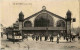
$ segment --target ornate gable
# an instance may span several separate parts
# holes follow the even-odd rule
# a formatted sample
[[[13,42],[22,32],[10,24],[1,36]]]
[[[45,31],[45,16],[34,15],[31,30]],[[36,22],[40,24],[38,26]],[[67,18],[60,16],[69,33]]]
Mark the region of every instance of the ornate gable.
[[[25,20],[29,20],[31,18],[36,16],[37,15],[42,13],[46,13],[50,14],[55,17],[65,20],[66,19],[62,17],[49,11],[47,11],[45,6],[43,6],[41,11],[38,12],[24,19]]]

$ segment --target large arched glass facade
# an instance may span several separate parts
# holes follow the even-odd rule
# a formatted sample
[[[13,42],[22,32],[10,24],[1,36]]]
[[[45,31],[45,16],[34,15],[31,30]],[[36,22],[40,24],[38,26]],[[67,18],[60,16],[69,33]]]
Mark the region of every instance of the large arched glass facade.
[[[54,24],[53,19],[49,14],[45,13],[42,13],[38,15],[35,19],[34,23],[34,27],[53,27],[53,22]]]

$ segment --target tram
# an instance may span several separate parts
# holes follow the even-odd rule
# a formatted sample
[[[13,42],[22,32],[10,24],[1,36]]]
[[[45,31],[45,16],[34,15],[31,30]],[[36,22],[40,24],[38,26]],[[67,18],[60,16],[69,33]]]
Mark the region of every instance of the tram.
[[[10,27],[6,29],[7,33],[6,31],[7,35],[7,39],[12,40],[22,40],[22,34],[18,31],[20,30],[14,30],[14,29]]]

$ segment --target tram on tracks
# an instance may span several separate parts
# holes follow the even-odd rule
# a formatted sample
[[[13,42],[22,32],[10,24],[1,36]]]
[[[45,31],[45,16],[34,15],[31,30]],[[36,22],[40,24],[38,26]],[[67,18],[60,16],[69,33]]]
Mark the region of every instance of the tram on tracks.
[[[6,31],[7,35],[7,39],[15,41],[13,40],[22,40],[22,38],[23,40],[22,35],[19,30],[15,30],[11,27],[7,28],[6,29],[7,33]]]

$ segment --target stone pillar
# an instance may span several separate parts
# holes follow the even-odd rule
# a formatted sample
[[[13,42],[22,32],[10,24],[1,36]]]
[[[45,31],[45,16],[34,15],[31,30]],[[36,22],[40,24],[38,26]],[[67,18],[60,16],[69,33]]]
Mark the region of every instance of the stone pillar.
[[[24,35],[22,31],[23,27],[23,26],[24,14],[23,15],[22,10],[19,14],[19,30],[22,35],[22,41],[23,39],[23,35]]]
[[[71,34],[71,21],[67,21],[67,34]]]
[[[67,37],[69,37],[70,38],[70,42],[71,42],[71,13],[68,9],[67,15],[66,13],[67,17],[66,22],[67,26],[66,24],[67,33]]]
[[[22,30],[23,26],[23,22],[20,21],[19,24],[19,30],[22,35],[22,40],[23,38],[23,34]]]
[[[19,30],[22,30],[22,27],[23,23],[21,22],[19,22]]]

